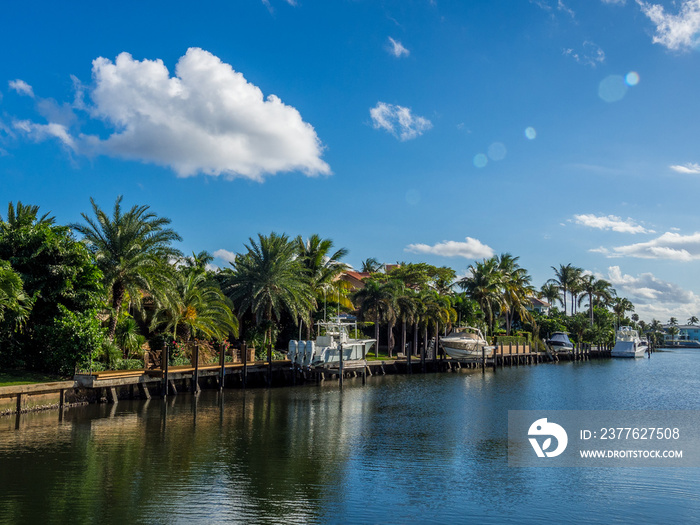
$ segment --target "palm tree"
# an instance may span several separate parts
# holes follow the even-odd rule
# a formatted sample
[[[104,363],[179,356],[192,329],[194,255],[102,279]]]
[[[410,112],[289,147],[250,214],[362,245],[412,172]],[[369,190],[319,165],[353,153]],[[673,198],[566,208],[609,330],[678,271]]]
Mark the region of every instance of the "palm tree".
[[[603,279],[597,279],[591,274],[586,274],[581,276],[581,282],[582,290],[588,297],[590,321],[591,328],[594,324],[594,305],[597,299],[601,299],[606,303],[612,300],[614,292],[611,289],[611,284],[607,281]],[[583,294],[579,299],[579,305],[585,296]]]
[[[340,261],[348,252],[344,247],[332,253],[333,241],[329,239],[323,239],[315,233],[305,241],[300,236],[295,239],[300,262],[306,271],[305,275],[308,280],[308,284],[315,295],[317,304],[326,301],[326,297],[336,298],[340,306],[347,308],[353,308],[352,302],[347,299],[347,283],[337,278],[349,267]],[[311,326],[307,324],[307,339],[310,339]]]
[[[272,324],[280,320],[282,314],[286,312],[294,319],[310,320],[310,313],[315,305],[313,291],[304,277],[306,272],[298,257],[296,244],[290,241],[286,235],[273,232],[268,236],[258,235],[258,242],[250,238],[246,253],[237,255],[234,261],[230,263],[233,271],[223,276],[223,292],[235,303],[240,317],[247,312],[253,313],[257,326],[264,325],[266,330],[266,341],[272,342]]]
[[[697,324],[700,320],[695,316],[691,316],[688,320],[688,324],[692,326],[697,325]]]
[[[384,321],[388,322],[394,315],[396,305],[395,300],[395,284],[392,282],[381,282],[375,279],[368,278],[364,281],[365,286],[354,293],[352,297],[353,302],[358,306],[358,317],[364,321],[373,320],[375,328],[375,337],[376,341],[375,351],[375,355],[379,356],[379,331],[380,323]]]
[[[181,240],[180,236],[169,227],[170,219],[159,217],[149,210],[149,206],[134,205],[130,210],[123,212],[121,207],[122,195],[116,199],[112,216],[108,216],[91,198],[94,218],[82,213],[85,224],[74,224],[70,226],[84,236],[83,241],[94,256],[96,264],[103,274],[105,287],[109,290],[111,297],[111,308],[108,333],[110,340],[114,339],[118,317],[126,294],[137,301],[143,291],[155,292],[167,285],[169,269],[168,259],[177,258],[182,254],[171,246],[172,242]]]
[[[202,337],[220,340],[228,338],[229,334],[238,335],[238,322],[231,309],[225,297],[215,282],[195,266],[181,270],[177,275],[177,283],[175,289],[175,293],[169,294],[164,306],[156,312],[152,322],[152,327],[163,325],[166,332],[170,332],[176,339],[180,334],[183,340],[187,341],[192,337]]]
[[[14,320],[15,330],[21,329],[28,319],[32,306],[32,299],[23,291],[23,284],[20,276],[12,268],[8,262],[4,261],[0,261],[0,321],[4,320],[6,312],[9,312]]]
[[[426,331],[431,324],[434,328],[435,351],[432,358],[437,359],[437,353],[439,341],[439,329],[441,325],[446,327],[456,320],[456,312],[452,307],[449,297],[441,295],[433,290],[426,290],[421,297],[421,301],[424,306],[423,316],[426,323]]]
[[[634,305],[626,298],[621,298],[617,297],[613,302],[613,311],[617,317],[618,327],[621,323],[627,311],[634,311]]]
[[[535,294],[535,290],[531,283],[531,278],[525,269],[520,267],[517,262],[520,257],[514,257],[510,254],[506,253],[501,255],[498,259],[498,269],[500,276],[503,297],[502,302],[502,308],[505,313],[507,335],[510,335],[512,324],[516,314],[522,319],[531,319],[531,315],[528,309],[531,305],[530,297]]]
[[[480,305],[482,311],[486,313],[489,330],[493,333],[495,317],[495,312],[500,312],[503,301],[500,288],[501,284],[501,275],[498,268],[498,262],[496,257],[493,257],[470,265],[468,275],[457,283],[473,299]]]
[[[375,273],[380,272],[383,266],[376,258],[368,258],[362,262],[361,272],[366,273]]]
[[[401,353],[405,351],[406,345],[407,327],[408,323],[414,324],[417,318],[418,312],[418,305],[416,299],[416,292],[402,285],[401,285],[398,296],[396,297],[397,311],[397,317],[402,323]]]
[[[8,205],[8,211],[6,220],[0,216],[0,227],[4,230],[17,230],[22,227],[29,226],[46,224],[51,226],[55,221],[54,217],[49,216],[49,212],[38,218],[39,206],[33,205],[24,205],[20,200],[15,207],[11,201]]]
[[[547,283],[555,284],[563,294],[562,304],[564,305],[564,314],[567,315],[567,306],[566,302],[567,298],[567,292],[572,288],[572,284],[575,288],[575,282],[582,270],[574,266],[570,263],[565,265],[561,265],[558,269],[554,266],[550,267],[555,271],[555,278],[547,280]]]
[[[562,303],[559,289],[558,286],[552,283],[545,283],[541,288],[539,294],[538,293],[539,298],[543,298],[547,300],[551,305],[554,305],[554,301],[558,300]]]

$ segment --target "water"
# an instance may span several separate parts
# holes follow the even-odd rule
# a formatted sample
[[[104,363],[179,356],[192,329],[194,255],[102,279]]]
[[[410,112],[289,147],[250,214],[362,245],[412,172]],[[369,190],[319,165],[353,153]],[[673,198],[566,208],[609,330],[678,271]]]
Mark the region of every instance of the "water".
[[[691,522],[700,514],[700,500],[696,498],[700,468],[512,468],[507,466],[507,410],[521,409],[700,409],[700,353],[694,349],[655,353],[651,359],[609,360],[507,368],[493,372],[467,371],[450,374],[374,377],[365,385],[347,380],[341,393],[336,383],[267,390],[204,392],[197,398],[186,394],[168,399],[70,408],[60,422],[56,411],[23,415],[16,431],[14,417],[0,418],[0,523],[441,523],[449,522],[512,523],[560,522],[621,523]]]

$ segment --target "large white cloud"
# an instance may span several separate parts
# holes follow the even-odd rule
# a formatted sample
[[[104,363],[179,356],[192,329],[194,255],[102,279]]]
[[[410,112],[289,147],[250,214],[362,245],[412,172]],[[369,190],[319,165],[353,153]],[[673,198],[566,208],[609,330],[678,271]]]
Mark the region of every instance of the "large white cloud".
[[[636,0],[643,13],[656,25],[656,33],[653,39],[653,43],[658,43],[672,50],[685,50],[697,47],[700,42],[700,0],[683,0],[678,15],[666,13],[663,6],[659,4],[653,4],[640,0]]]
[[[696,260],[700,260],[700,231],[689,235],[684,235],[673,232],[666,232],[660,236],[649,241],[622,246],[614,247],[610,250],[603,248],[591,250],[600,253],[604,253],[610,257],[632,257],[646,259],[664,259],[682,261],[686,262]]]
[[[656,277],[651,273],[644,273],[634,276],[623,273],[619,266],[610,266],[607,275],[597,275],[597,277],[606,279],[616,289],[618,296],[630,299],[635,306],[635,312],[643,319],[650,322],[653,317],[663,322],[673,316],[683,319],[699,313],[700,309],[700,297],[691,291],[686,290],[674,283],[662,280]]]
[[[135,60],[129,53],[122,53],[113,61],[100,57],[93,61],[93,84],[89,93],[91,104],[76,104],[76,109],[86,109],[94,118],[102,120],[112,133],[103,139],[95,135],[70,136],[72,143],[63,142],[80,154],[112,156],[151,163],[172,168],[179,176],[191,176],[200,173],[262,180],[264,175],[297,170],[309,175],[330,174],[330,167],[321,158],[323,148],[313,127],[302,120],[300,113],[293,107],[286,105],[275,95],[264,96],[260,89],[246,80],[244,76],[212,54],[199,48],[190,48],[178,62],[173,77],[161,60]],[[35,125],[23,128],[47,135],[52,133]],[[83,101],[83,94],[79,91],[76,100]]]
[[[437,255],[449,257],[463,257],[469,259],[475,259],[488,258],[494,255],[493,249],[476,239],[470,237],[466,237],[466,242],[452,241],[444,241],[431,246],[426,244],[410,244],[405,249],[406,252]]]
[[[642,233],[653,233],[653,230],[649,230],[638,224],[631,218],[623,219],[614,215],[602,216],[597,216],[593,214],[579,214],[574,216],[575,223],[584,226],[604,230],[610,230],[622,233],[629,233],[633,234]]]
[[[411,109],[403,106],[390,104],[382,102],[378,102],[376,106],[370,109],[370,115],[375,129],[383,129],[391,133],[402,141],[413,139],[421,135],[432,127],[432,123],[427,119],[423,117],[413,115]]]

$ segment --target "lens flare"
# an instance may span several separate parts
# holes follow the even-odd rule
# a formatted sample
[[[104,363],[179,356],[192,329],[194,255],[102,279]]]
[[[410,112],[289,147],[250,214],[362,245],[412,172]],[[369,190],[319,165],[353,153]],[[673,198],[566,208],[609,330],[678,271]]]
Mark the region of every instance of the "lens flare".
[[[601,81],[599,85],[598,92],[599,97],[606,102],[610,103],[618,101],[625,97],[628,87],[621,75],[610,75]]]
[[[532,127],[529,127],[525,129],[525,134],[526,138],[530,140],[534,140],[536,138],[537,134],[536,130]]]
[[[626,84],[629,86],[635,86],[639,83],[640,79],[639,75],[636,71],[631,71],[626,75],[625,80]]]
[[[488,151],[488,157],[495,161],[499,161],[504,159],[506,155],[507,151],[505,145],[499,142],[495,142],[489,146]]]
[[[488,157],[484,154],[482,153],[478,153],[480,154],[475,155],[473,161],[474,166],[478,168],[482,168],[486,166],[488,162]]]

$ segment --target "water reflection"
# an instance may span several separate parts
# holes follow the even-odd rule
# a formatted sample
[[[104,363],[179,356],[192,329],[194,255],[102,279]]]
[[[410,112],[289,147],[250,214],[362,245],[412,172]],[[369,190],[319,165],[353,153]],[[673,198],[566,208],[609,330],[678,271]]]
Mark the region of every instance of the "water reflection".
[[[466,518],[485,523],[584,520],[591,522],[690,520],[700,507],[693,494],[700,477],[696,469],[594,469],[508,468],[507,463],[507,411],[518,409],[698,409],[698,355],[683,351],[656,355],[649,360],[607,361],[507,368],[494,373],[466,370],[453,374],[374,377],[363,387],[360,380],[347,381],[342,391],[335,383],[266,390],[203,391],[198,397],[187,394],[146,401],[68,408],[59,422],[57,411],[22,415],[16,431],[14,418],[0,418],[0,522],[133,522],[137,523],[214,522],[384,522],[389,523],[462,521]]]

